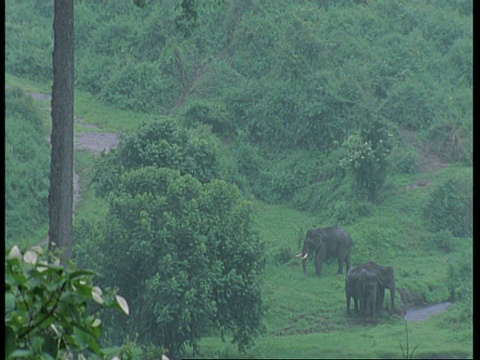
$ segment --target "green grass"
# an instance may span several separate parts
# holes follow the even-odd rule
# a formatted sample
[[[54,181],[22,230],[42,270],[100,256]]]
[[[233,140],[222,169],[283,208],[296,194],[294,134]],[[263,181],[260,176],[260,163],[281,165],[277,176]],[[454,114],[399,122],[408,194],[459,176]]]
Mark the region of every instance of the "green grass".
[[[91,172],[90,174],[91,165],[95,159],[94,155],[86,151],[84,151],[75,153],[75,164],[76,168],[75,170],[79,175],[79,182],[81,198],[80,202],[77,207],[74,222],[79,222],[82,220],[89,222],[94,222],[105,217],[108,211],[108,204],[106,200],[99,198],[95,196],[93,187],[91,185]]]
[[[116,109],[98,100],[88,92],[75,89],[74,96],[75,96],[74,105],[75,117],[83,119],[84,123],[98,126],[101,128],[94,131],[113,132],[118,132],[122,131],[127,132],[136,129],[142,121],[147,121],[153,118],[161,117],[161,115],[152,116],[147,114],[121,110]],[[34,93],[51,94],[51,88],[52,84],[43,83],[35,83],[9,74],[5,74],[5,84],[11,86],[16,86],[22,88],[25,92]],[[45,111],[45,122],[48,127],[48,133],[50,133],[51,125],[50,111]],[[34,100],[42,109],[50,106],[50,101]],[[81,126],[75,123],[75,131],[92,131],[91,128]]]

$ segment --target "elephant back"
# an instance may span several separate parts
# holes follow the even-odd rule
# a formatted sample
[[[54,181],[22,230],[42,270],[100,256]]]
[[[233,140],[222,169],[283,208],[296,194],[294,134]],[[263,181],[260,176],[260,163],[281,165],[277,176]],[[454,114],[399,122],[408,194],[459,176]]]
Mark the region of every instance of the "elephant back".
[[[369,271],[374,272],[378,275],[382,282],[385,287],[391,289],[395,286],[394,274],[394,270],[392,266],[389,266],[385,267],[378,264],[372,261],[366,263],[359,266],[361,268],[365,269]]]
[[[353,245],[353,241],[349,233],[344,229],[340,227],[328,227],[326,228],[322,228],[316,229],[316,236],[321,237],[325,241],[327,248],[327,253],[330,253],[334,256],[340,252],[349,252]]]

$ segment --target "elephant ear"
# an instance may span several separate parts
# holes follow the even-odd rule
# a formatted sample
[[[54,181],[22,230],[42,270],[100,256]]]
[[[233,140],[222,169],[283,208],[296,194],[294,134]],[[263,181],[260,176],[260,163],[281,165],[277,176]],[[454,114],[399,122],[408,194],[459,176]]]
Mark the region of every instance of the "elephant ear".
[[[376,276],[378,283],[381,284],[379,285],[383,287],[384,285],[383,279],[379,276],[378,275]]]

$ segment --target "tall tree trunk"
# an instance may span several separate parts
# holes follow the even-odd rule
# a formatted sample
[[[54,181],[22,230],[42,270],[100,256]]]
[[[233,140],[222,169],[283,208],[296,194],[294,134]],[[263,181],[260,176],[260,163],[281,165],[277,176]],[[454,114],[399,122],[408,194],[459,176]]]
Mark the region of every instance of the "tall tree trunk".
[[[53,68],[52,104],[51,163],[49,199],[49,250],[57,248],[63,251],[66,258],[71,260],[72,252],[72,227],[73,205],[73,162],[74,140],[74,0],[55,0],[54,17],[53,25],[54,33]]]

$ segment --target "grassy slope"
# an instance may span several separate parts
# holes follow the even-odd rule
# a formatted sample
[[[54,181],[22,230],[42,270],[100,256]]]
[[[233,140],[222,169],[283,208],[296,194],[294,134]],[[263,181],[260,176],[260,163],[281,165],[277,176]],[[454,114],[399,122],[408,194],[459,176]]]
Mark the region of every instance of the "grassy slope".
[[[300,262],[294,259],[282,265],[269,263],[264,274],[264,293],[268,311],[266,317],[266,333],[247,354],[241,356],[231,344],[222,342],[217,338],[206,338],[200,342],[200,349],[206,357],[307,358],[341,358],[402,357],[400,342],[405,346],[405,321],[401,318],[384,315],[378,323],[362,323],[345,315],[344,276],[336,275],[337,263],[331,262],[327,263],[320,279],[314,275],[313,263],[309,261],[307,277],[302,273]],[[462,251],[472,251],[471,240],[458,241],[454,253],[444,253],[429,246],[425,239],[426,234],[419,214],[425,197],[433,187],[452,171],[472,174],[472,168],[459,165],[453,165],[430,173],[395,177],[389,180],[391,188],[382,206],[378,207],[373,216],[360,219],[346,229],[351,233],[355,243],[352,259],[353,265],[372,260],[395,267],[398,288],[405,287],[414,292],[422,292],[428,303],[447,300],[449,293],[446,283],[449,260]],[[456,309],[454,307],[445,313],[424,322],[408,324],[411,347],[420,344],[414,355],[421,357],[436,354],[447,354],[453,357],[472,356],[473,326],[452,324]],[[299,250],[301,238],[307,228],[331,224],[319,224],[319,217],[314,214],[297,211],[284,206],[275,206],[256,202],[256,224],[261,237],[273,248],[288,248],[293,255]],[[83,118],[86,123],[99,125],[106,131],[129,131],[142,120],[149,119],[148,115],[115,110],[95,101],[91,96],[76,90],[76,116]],[[105,203],[95,198],[88,182],[88,173],[93,156],[87,153],[76,153],[77,171],[81,174],[82,202],[78,210],[76,221],[80,219],[97,219],[107,212],[107,207]],[[28,92],[48,92],[48,86],[29,83],[7,75],[6,84],[21,86]],[[408,188],[417,179],[429,180],[428,186]],[[401,305],[400,296],[397,292],[397,304]],[[48,127],[48,115],[45,120]]]

